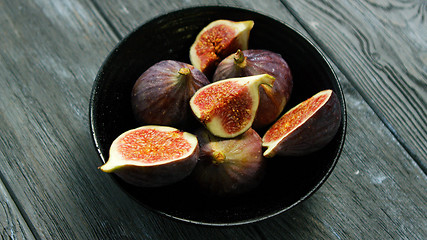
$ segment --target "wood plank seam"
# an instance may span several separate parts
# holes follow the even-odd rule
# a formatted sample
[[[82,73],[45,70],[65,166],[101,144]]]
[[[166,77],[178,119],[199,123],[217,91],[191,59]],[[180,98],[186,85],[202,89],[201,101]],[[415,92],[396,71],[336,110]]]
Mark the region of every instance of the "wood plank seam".
[[[12,198],[13,203],[16,207],[16,209],[21,218],[23,219],[26,226],[23,226],[30,230],[31,233],[35,240],[36,239],[41,239],[36,230],[29,217],[23,209],[24,209],[20,204],[19,200],[18,202],[16,196],[8,185],[4,178],[3,174],[0,171],[0,184],[2,184],[7,193],[10,197],[11,200]]]
[[[298,14],[296,14],[293,8],[289,6],[285,0],[280,0],[285,7],[292,15],[301,26],[309,35],[313,40],[316,45],[320,47],[323,52],[329,57],[343,74],[347,78],[351,84],[366,102],[373,111],[379,118],[389,130],[403,148],[414,161],[426,176],[427,174],[427,166],[423,164],[422,160],[416,155],[414,151],[397,132],[393,127],[388,121],[382,113],[369,98],[361,89],[355,82],[351,76],[339,62],[333,60],[332,55],[327,49],[322,42],[306,23],[299,18]]]
[[[107,25],[113,33],[116,38],[117,36],[117,40],[119,40],[123,38],[122,34],[120,34],[120,32],[114,25],[102,9],[97,2],[98,1],[90,0],[94,7],[94,11],[95,9],[106,23]]]

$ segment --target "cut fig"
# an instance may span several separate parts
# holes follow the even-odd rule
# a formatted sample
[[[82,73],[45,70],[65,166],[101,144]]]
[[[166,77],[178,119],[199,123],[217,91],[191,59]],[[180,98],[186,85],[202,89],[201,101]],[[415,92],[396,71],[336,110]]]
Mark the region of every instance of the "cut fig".
[[[193,96],[189,102],[194,114],[206,127],[212,134],[219,137],[228,138],[235,137],[243,133],[251,127],[259,104],[259,85],[264,84],[272,87],[275,78],[267,74],[262,74],[248,77],[236,78],[228,79],[212,83],[199,89]]]
[[[274,122],[278,118],[289,99],[292,91],[293,83],[291,72],[287,63],[281,56],[280,54],[265,50],[256,50],[250,49],[243,51],[239,50],[235,53],[222,60],[217,67],[213,77],[214,82],[228,78],[241,77],[263,74],[268,74],[276,78],[273,88],[261,85],[260,90],[260,102],[252,128],[259,129],[266,127]]]
[[[283,156],[299,156],[309,154],[322,148],[331,141],[337,132],[341,122],[341,109],[340,104],[336,95],[332,90],[325,90],[320,92],[286,112],[282,117],[273,124],[263,137],[263,146],[268,148],[262,153],[266,157],[273,157],[277,154]]]
[[[228,20],[217,20],[212,22],[200,31],[190,49],[190,60],[192,65],[200,70],[204,73],[209,75],[221,60],[239,49],[243,49],[244,50],[248,48],[248,43],[250,32],[253,27],[254,23],[252,20],[236,22]]]
[[[180,181],[189,175],[192,171],[197,163],[199,150],[198,141],[196,136],[187,132],[183,132],[171,127],[161,126],[143,126],[125,132],[115,139],[110,147],[109,158],[107,162],[99,168],[103,171],[109,173],[113,172],[125,181],[133,185],[141,187],[156,187],[165,186]]]
[[[218,138],[205,129],[197,133],[200,146],[200,154],[199,160],[192,174],[192,178],[200,185],[202,190],[208,194],[220,196],[240,194],[251,190],[258,186],[264,175],[264,159],[262,155],[262,142],[260,137],[255,130],[250,129],[243,134],[235,138],[229,139]]]
[[[131,95],[131,102],[134,116],[137,122],[141,125],[162,125],[183,128],[190,118],[192,120],[192,114],[190,109],[188,103],[193,94],[200,88],[210,83],[206,76],[196,68],[189,64],[172,60],[165,60],[157,63],[146,70],[138,79],[135,83]]]

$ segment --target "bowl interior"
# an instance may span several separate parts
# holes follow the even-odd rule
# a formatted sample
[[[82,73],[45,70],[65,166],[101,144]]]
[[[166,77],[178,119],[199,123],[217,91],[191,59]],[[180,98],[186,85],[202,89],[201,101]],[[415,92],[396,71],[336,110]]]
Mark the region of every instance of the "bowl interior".
[[[338,96],[342,107],[342,120],[340,128],[334,139],[323,149],[313,154],[303,157],[286,158],[280,157],[268,159],[267,174],[258,188],[248,193],[234,197],[216,199],[202,194],[193,186],[191,181],[185,180],[171,186],[151,189],[134,187],[114,177],[117,182],[123,189],[144,206],[162,214],[178,219],[190,222],[209,225],[234,225],[257,221],[286,211],[309,196],[320,187],[334,168],[343,146],[346,122],[345,105],[342,91],[335,75],[324,58],[310,42],[284,23],[253,11],[228,7],[198,7],[173,12],[156,18],[136,29],[123,39],[109,55],[102,66],[95,81],[90,102],[90,123],[95,145],[103,162],[107,161],[109,148],[113,140],[123,132],[137,126],[132,115],[130,103],[130,93],[135,81],[148,67],[161,60],[171,59],[189,63],[189,49],[199,31],[210,22],[217,19],[242,20],[254,20],[255,24],[250,36],[249,49],[267,49],[281,54],[289,65],[293,75],[294,86],[290,102],[287,105],[286,110],[324,89],[333,89]]]

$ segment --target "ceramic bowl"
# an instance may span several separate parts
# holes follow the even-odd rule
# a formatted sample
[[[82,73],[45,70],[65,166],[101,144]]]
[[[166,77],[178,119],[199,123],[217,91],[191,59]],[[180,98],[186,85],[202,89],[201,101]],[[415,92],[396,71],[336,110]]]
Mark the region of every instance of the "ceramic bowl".
[[[110,145],[115,138],[122,133],[137,126],[132,115],[130,100],[131,90],[137,78],[149,67],[162,60],[171,59],[189,63],[189,49],[199,31],[212,21],[219,19],[240,20],[253,20],[255,24],[250,34],[249,49],[266,49],[281,54],[289,65],[293,75],[294,85],[291,99],[284,111],[324,89],[333,89],[338,96],[342,112],[342,121],[338,132],[332,141],[323,149],[307,156],[288,158],[278,157],[268,160],[266,175],[259,187],[248,193],[234,197],[222,198],[209,197],[196,190],[191,181],[187,179],[170,186],[158,188],[140,188],[127,184],[112,174],[111,175],[122,188],[126,192],[143,206],[165,216],[197,224],[221,226],[237,225],[259,221],[285,212],[309,197],[327,180],[337,162],[343,147],[346,128],[346,111],[343,93],[336,76],[325,57],[308,39],[282,21],[250,10],[228,7],[206,6],[179,10],[152,19],[131,32],[118,43],[108,56],[100,69],[94,82],[90,103],[90,128],[96,148],[100,157],[100,165],[108,159]]]

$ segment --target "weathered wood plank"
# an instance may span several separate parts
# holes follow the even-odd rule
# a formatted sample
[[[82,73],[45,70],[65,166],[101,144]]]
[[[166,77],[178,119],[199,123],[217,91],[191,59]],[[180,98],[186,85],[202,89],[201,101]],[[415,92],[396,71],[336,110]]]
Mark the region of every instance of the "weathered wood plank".
[[[0,180],[0,239],[35,239],[31,231],[16,205],[12,197],[11,197],[3,183]]]
[[[87,108],[91,85],[102,60],[114,44],[114,36],[103,29],[106,25],[90,11],[91,7],[81,5],[77,2],[71,5],[59,4],[55,1],[2,1],[0,10],[1,28],[4,35],[0,44],[0,90],[0,110],[3,119],[0,131],[1,142],[5,142],[9,145],[2,149],[1,172],[35,229],[40,239],[102,239],[104,235],[113,237],[117,234],[111,226],[118,227],[123,223],[138,229],[140,224],[126,223],[127,215],[114,216],[118,209],[108,208],[108,202],[97,208],[105,196],[98,195],[97,191],[113,195],[120,192],[103,185],[101,181],[93,185],[90,175],[97,175],[97,157],[93,151],[88,128]],[[120,202],[120,196],[112,206],[129,206],[126,201]]]
[[[256,1],[252,0],[248,1],[240,0],[196,0],[174,1],[160,1],[156,2],[150,1],[101,1],[95,0],[92,1],[105,18],[109,20],[110,26],[117,34],[120,38],[127,34],[134,29],[143,23],[153,18],[172,11],[188,7],[199,6],[220,5],[245,8],[258,11],[261,13],[269,14],[270,16],[284,18],[289,23],[296,24],[296,20],[287,10],[280,1],[275,0],[271,1]]]
[[[323,187],[307,201],[297,208],[290,211],[287,216],[277,217],[277,224],[261,223],[262,229],[271,229],[266,232],[266,239],[273,239],[278,235],[288,238],[309,239],[427,239],[427,210],[426,201],[427,179],[420,168],[414,166],[410,156],[404,152],[392,134],[363,99],[346,79],[344,75],[338,71],[346,96],[348,111],[348,132],[344,149],[341,157],[333,173]]]
[[[134,27],[158,14],[184,6],[213,3],[207,1],[178,3],[174,1],[124,1],[117,5],[115,1],[104,1],[94,5],[84,1],[63,2],[40,0],[32,2],[23,0],[13,1],[2,0],[0,4],[0,22],[2,31],[6,33],[0,44],[0,110],[5,123],[0,126],[0,142],[7,142],[10,146],[2,149],[1,172],[41,239],[198,239],[202,235],[207,239],[246,239],[329,238],[336,239],[360,235],[369,238],[393,236],[406,238],[426,236],[425,228],[425,207],[420,206],[425,200],[426,179],[417,166],[412,164],[408,156],[346,79],[342,76],[349,109],[349,133],[343,154],[335,172],[323,187],[309,200],[291,212],[257,224],[230,228],[209,228],[182,223],[158,216],[138,205],[117,187],[110,177],[97,169],[99,161],[93,148],[89,133],[87,110],[91,85],[102,60],[121,36]],[[237,1],[229,4],[252,7],[264,13],[268,12],[302,30],[295,20],[278,1],[255,2]],[[365,118],[366,122],[357,121],[361,117]],[[125,11],[116,7],[127,6]],[[389,233],[388,227],[395,229]]]
[[[427,171],[427,33],[426,27],[427,5],[426,1],[419,0],[405,1],[383,1],[367,0],[345,1],[293,1],[283,0],[284,3],[303,24],[306,29],[315,37],[318,43],[334,60],[346,76],[388,126],[398,140],[425,171]]]
[[[30,2],[23,1],[2,1],[0,10],[1,28],[7,37],[0,42],[0,94],[1,98],[0,107],[4,121],[0,129],[0,139],[11,145],[2,150],[3,155],[1,172],[34,227],[38,238],[43,239],[153,239],[179,237],[184,240],[188,236],[199,236],[202,232],[208,235],[210,239],[216,239],[226,236],[233,238],[240,236],[256,236],[252,229],[244,229],[217,231],[208,228],[186,227],[184,223],[174,224],[139,206],[117,187],[108,175],[101,173],[97,168],[100,163],[90,138],[88,122],[88,101],[93,81],[103,59],[118,40],[112,31],[108,28],[106,23],[89,2],[60,3],[56,1],[41,1]]]

